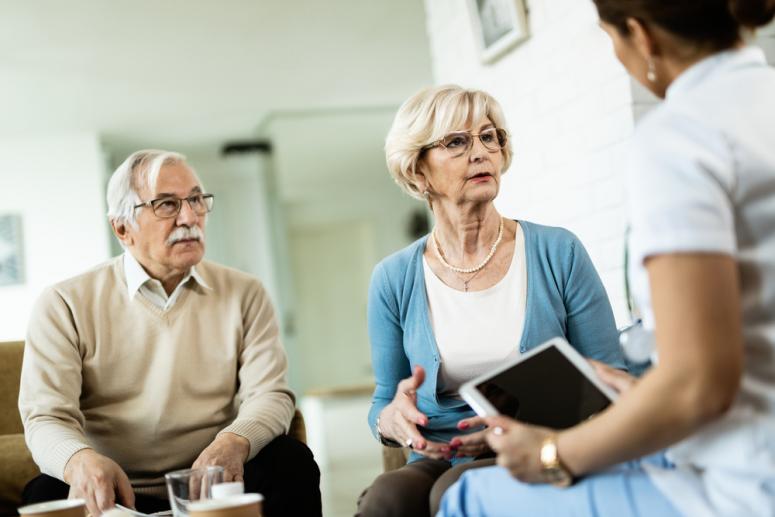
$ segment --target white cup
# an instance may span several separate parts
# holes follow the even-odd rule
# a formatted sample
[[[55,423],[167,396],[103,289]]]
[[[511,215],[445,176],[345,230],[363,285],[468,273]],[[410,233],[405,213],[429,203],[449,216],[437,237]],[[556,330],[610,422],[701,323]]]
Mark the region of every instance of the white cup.
[[[85,501],[82,499],[65,499],[63,500],[57,500],[34,504],[21,507],[17,509],[21,516],[40,517],[86,517],[86,510]]]
[[[216,484],[211,487],[211,495],[212,499],[220,499],[229,496],[244,494],[244,484],[240,480],[235,482],[228,482]]]
[[[234,495],[221,498],[202,501],[191,503],[188,508],[190,517],[258,517],[262,516],[263,495],[254,493],[248,493],[249,494]]]

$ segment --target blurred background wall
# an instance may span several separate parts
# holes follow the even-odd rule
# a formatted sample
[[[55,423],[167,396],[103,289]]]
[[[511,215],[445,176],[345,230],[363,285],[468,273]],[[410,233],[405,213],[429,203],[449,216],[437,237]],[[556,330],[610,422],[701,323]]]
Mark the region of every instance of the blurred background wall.
[[[382,146],[393,115],[401,102],[422,86],[453,82],[490,91],[503,105],[514,143],[515,158],[496,204],[505,215],[572,229],[585,243],[606,285],[619,322],[626,322],[622,281],[622,253],[626,206],[623,182],[627,140],[636,121],[656,101],[628,78],[599,27],[591,2],[574,0],[528,0],[528,38],[492,62],[483,62],[471,15],[484,0],[349,0],[277,2],[242,0],[211,2],[130,0],[0,1],[0,215],[20,216],[22,281],[0,287],[0,340],[23,339],[31,305],[43,288],[120,253],[105,221],[104,187],[111,172],[129,153],[142,148],[169,148],[186,154],[217,201],[207,225],[207,257],[261,277],[277,306],[290,363],[290,381],[307,415],[311,446],[322,466],[326,515],[352,515],[357,495],[381,469],[379,448],[370,436],[365,421],[372,381],[365,317],[368,280],[375,262],[412,241],[426,216],[424,206],[402,194],[387,174]],[[761,32],[759,42],[775,60],[775,30]]]

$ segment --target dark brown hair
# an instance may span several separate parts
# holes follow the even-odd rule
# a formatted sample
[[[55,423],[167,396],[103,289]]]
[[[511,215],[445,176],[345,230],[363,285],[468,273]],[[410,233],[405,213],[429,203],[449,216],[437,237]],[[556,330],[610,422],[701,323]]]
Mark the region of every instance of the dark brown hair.
[[[597,8],[600,19],[614,26],[624,35],[630,33],[626,24],[627,18],[635,18],[645,23],[655,25],[691,43],[711,47],[715,50],[730,48],[740,40],[740,31],[744,28],[752,29],[768,24],[775,16],[775,0],[593,0]]]

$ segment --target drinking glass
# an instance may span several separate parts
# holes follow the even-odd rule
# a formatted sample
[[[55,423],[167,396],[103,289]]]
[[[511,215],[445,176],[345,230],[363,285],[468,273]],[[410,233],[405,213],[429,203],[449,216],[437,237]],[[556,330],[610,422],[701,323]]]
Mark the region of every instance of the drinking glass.
[[[170,504],[174,517],[188,517],[188,505],[193,502],[212,498],[212,486],[223,482],[224,468],[219,466],[210,466],[201,468],[178,470],[165,474]]]

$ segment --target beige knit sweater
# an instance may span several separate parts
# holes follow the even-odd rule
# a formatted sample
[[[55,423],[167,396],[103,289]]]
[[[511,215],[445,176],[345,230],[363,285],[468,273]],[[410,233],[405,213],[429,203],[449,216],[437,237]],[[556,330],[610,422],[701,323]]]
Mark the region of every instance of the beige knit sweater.
[[[250,442],[250,458],[275,437],[288,431],[294,410],[294,398],[286,383],[287,363],[270,300],[259,281],[249,275],[204,261],[196,268],[209,288],[189,281],[176,303],[166,313],[140,295],[129,299],[121,256],[46,290],[37,301],[30,322],[24,356],[19,403],[27,444],[42,472],[61,479],[68,459],[78,450],[90,447],[116,461],[138,487],[170,470],[188,467],[221,430],[245,436]]]

